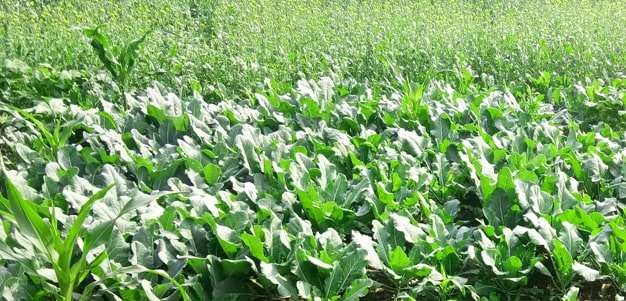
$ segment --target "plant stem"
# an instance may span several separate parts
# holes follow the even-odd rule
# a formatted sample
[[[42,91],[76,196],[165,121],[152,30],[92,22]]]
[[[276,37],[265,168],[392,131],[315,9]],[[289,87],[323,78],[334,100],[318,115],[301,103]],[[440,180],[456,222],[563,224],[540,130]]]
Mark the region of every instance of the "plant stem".
[[[72,301],[73,287],[73,285],[69,284],[69,285],[65,290],[63,296],[63,300],[68,301]]]

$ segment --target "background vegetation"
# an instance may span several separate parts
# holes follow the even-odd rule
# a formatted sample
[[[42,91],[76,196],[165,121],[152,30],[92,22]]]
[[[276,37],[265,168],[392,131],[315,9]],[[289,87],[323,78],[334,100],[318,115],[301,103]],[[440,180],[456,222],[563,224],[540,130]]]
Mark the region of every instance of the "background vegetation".
[[[103,29],[117,45],[149,33],[133,81],[140,88],[155,79],[186,90],[195,81],[206,87],[212,85],[229,95],[242,94],[267,78],[292,85],[300,78],[315,78],[332,72],[340,76],[384,86],[397,86],[403,80],[422,82],[435,78],[454,79],[459,71],[468,66],[478,75],[484,74],[489,77],[488,84],[519,85],[546,72],[554,75],[565,85],[585,79],[610,79],[623,72],[626,59],[626,15],[622,1],[385,1],[277,1],[269,0],[247,1],[186,0],[180,1],[80,1],[54,0],[3,1],[2,19],[3,45],[0,56],[21,59],[31,66],[46,62],[57,69],[98,70],[102,67],[78,27],[104,25]]]

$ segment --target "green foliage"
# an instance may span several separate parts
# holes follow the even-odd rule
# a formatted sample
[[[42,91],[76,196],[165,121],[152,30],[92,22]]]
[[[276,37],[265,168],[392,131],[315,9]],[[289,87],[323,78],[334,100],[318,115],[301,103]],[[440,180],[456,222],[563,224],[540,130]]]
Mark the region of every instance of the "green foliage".
[[[7,300],[389,300],[619,300],[626,294],[626,135],[626,80],[624,76],[624,13],[622,1],[274,1],[59,1],[1,2],[0,88],[0,295]]]
[[[21,284],[20,291],[83,299],[113,294],[121,298],[250,299],[254,296],[333,300],[355,300],[380,294],[401,298],[476,299],[516,294],[523,298],[571,298],[587,294],[597,282],[619,294],[624,288],[624,216],[618,201],[626,197],[622,180],[624,136],[614,129],[618,124],[597,123],[578,114],[578,102],[563,103],[562,110],[538,98],[517,99],[508,91],[458,91],[437,79],[406,96],[379,96],[377,110],[371,111],[373,96],[358,83],[325,77],[319,80],[301,80],[292,91],[279,95],[269,86],[261,88],[252,99],[209,105],[199,95],[181,99],[157,84],[138,95],[129,95],[127,112],[103,103],[95,110],[56,102],[36,104],[34,108],[3,107],[9,120],[3,129],[7,141],[6,198],[2,198],[4,229],[2,259],[24,267],[23,272],[39,280]],[[607,100],[621,97],[624,90],[622,86],[608,88]],[[41,256],[23,257],[16,250],[35,250]],[[405,105],[407,101],[420,108],[417,115]],[[612,292],[596,291],[594,297],[608,296]],[[15,126],[25,129],[17,136]]]
[[[133,40],[122,46],[113,46],[109,37],[100,30],[100,26],[93,28],[86,28],[82,30],[85,36],[90,39],[90,44],[100,61],[110,73],[115,81],[125,90],[128,85],[129,78],[139,55],[138,50],[144,42],[149,32],[147,32],[140,38]]]
[[[60,231],[57,227],[57,222],[54,207],[50,212],[40,207],[36,204],[22,198],[21,193],[8,177],[7,173],[3,170],[5,187],[8,199],[1,198],[4,207],[3,217],[15,221],[18,231],[23,234],[36,250],[46,257],[48,263],[52,266],[54,274],[49,274],[45,268],[36,270],[36,262],[23,257],[18,261],[27,267],[32,276],[43,276],[49,280],[57,283],[59,291],[57,297],[63,300],[73,300],[74,289],[90,274],[91,270],[98,266],[107,256],[106,251],[102,251],[89,262],[87,260],[87,254],[93,249],[110,239],[111,231],[95,231],[86,232],[83,228],[83,224],[89,215],[94,203],[105,196],[112,186],[108,186],[91,196],[81,207],[76,219],[66,230],[66,237],[63,238]],[[74,248],[79,237],[83,239],[83,244],[79,260],[74,260]],[[12,246],[3,243],[2,248],[13,258],[24,256],[12,250]],[[49,220],[51,225],[46,222],[44,218]]]
[[[128,85],[141,89],[156,79],[191,94],[193,83],[200,83],[206,96],[243,96],[265,78],[293,85],[302,77],[315,78],[331,72],[384,88],[390,85],[399,90],[406,83],[423,83],[435,78],[458,83],[460,92],[477,85],[523,86],[529,84],[543,89],[548,74],[552,87],[567,86],[587,78],[610,80],[623,71],[626,62],[624,54],[626,14],[623,1],[500,1],[431,0],[355,1],[319,0],[302,2],[294,0],[230,1],[215,0],[151,1],[99,1],[60,0],[44,5],[36,5],[36,1],[7,0],[0,7],[5,34],[0,27],[0,39],[7,40],[0,52],[0,58],[18,58],[33,66],[45,61],[60,70],[99,70],[103,64],[74,27],[106,25],[100,32],[119,41],[132,41],[146,32],[154,32],[145,42],[144,58],[135,68]]]

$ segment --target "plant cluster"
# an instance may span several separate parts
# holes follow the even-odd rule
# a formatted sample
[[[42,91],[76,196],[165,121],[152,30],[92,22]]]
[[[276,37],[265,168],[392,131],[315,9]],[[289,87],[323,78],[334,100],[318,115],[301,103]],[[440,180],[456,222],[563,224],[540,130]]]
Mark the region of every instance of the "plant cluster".
[[[623,130],[624,80],[608,85],[595,82],[570,91],[577,101],[562,102],[541,97],[519,98],[507,91],[477,91],[471,82],[464,94],[443,81],[382,95],[355,81],[324,77],[317,81],[303,80],[287,91],[268,80],[249,100],[209,102],[197,95],[181,99],[158,84],[139,94],[126,94],[126,107],[102,100],[97,107],[85,108],[57,98],[25,109],[2,105],[6,121],[2,126],[4,190],[0,206],[3,223],[0,248],[3,265],[2,293],[15,299],[60,298],[144,300],[246,300],[283,298],[325,300],[354,300],[366,298],[503,300],[507,299],[612,298],[626,291],[626,233],[623,201],[626,197],[626,137]],[[608,113],[621,122],[609,124],[579,113],[580,105],[594,111],[605,106],[621,110]]]
[[[626,295],[626,15],[624,1],[387,0],[233,1],[210,0],[152,1],[0,0],[0,118],[0,298],[8,300],[303,300],[326,301],[381,300],[623,300]]]
[[[0,6],[0,41],[5,47],[0,48],[0,58],[18,58],[33,66],[46,62],[58,69],[99,71],[103,65],[80,29],[104,25],[100,32],[108,34],[113,45],[120,45],[150,32],[135,69],[138,74],[128,82],[133,87],[143,89],[154,80],[182,90],[179,95],[190,95],[192,84],[204,87],[203,95],[209,98],[213,87],[228,98],[243,96],[266,78],[295,85],[301,78],[319,78],[332,72],[344,78],[352,78],[373,86],[400,88],[404,81],[426,82],[434,78],[450,81],[467,64],[479,74],[487,74],[486,85],[522,86],[545,71],[555,74],[553,81],[568,86],[586,78],[609,80],[624,72],[626,60],[626,5],[624,1],[584,1],[418,0],[317,0],[309,1],[287,0],[228,1],[218,0],[186,0],[176,1],[156,0],[88,1],[76,0],[36,1],[4,0]]]

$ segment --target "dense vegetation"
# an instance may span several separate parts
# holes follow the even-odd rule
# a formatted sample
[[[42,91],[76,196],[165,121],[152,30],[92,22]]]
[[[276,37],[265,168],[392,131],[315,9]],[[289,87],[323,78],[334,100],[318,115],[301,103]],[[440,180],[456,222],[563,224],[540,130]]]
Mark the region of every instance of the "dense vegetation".
[[[10,0],[0,2],[0,174],[0,295],[6,300],[259,300],[282,299],[333,300],[614,300],[626,296],[626,1],[423,1],[291,0],[224,1],[218,0],[148,1]]]

